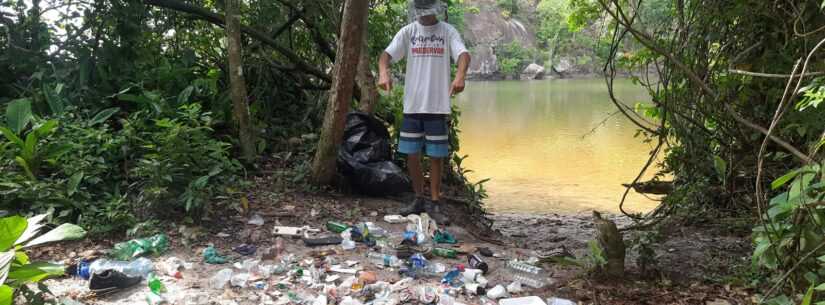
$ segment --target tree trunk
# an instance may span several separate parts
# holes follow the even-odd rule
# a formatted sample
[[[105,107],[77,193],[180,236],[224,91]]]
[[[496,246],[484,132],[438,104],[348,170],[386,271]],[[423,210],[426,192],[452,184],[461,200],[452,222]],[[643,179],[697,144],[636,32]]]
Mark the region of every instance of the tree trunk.
[[[357,69],[352,69],[357,66],[362,45],[362,35],[367,23],[368,0],[347,0],[345,4],[340,37],[338,43],[334,70],[332,80],[332,84],[327,105],[322,129],[312,167],[312,180],[318,184],[330,184],[335,176],[337,152],[342,140],[345,119],[353,96],[354,81]]]
[[[360,90],[359,110],[368,113],[373,113],[378,102],[379,96],[376,84],[375,78],[370,68],[370,63],[367,40],[368,38],[367,26],[363,28],[362,51],[360,53],[357,71],[356,81]]]
[[[241,32],[239,10],[240,0],[226,0],[226,31],[228,43],[228,58],[230,87],[230,93],[233,105],[233,114],[235,126],[238,133],[242,154],[242,158],[247,162],[251,162],[255,159],[254,136],[250,120],[250,114],[247,101],[247,91],[243,73],[243,68],[241,42]]]

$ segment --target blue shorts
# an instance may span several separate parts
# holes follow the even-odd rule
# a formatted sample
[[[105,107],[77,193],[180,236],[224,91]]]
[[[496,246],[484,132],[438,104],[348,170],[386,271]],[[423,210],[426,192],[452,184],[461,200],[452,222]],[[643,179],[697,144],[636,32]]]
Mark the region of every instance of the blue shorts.
[[[400,153],[411,155],[420,153],[424,147],[427,156],[437,158],[443,158],[448,156],[448,150],[449,144],[448,139],[447,114],[404,114],[400,133],[400,137],[398,149]]]

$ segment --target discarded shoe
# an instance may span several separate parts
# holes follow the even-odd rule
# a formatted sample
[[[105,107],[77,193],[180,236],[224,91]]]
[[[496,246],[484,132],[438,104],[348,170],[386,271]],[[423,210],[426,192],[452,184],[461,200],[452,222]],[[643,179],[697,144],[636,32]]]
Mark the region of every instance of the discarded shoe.
[[[406,216],[412,214],[419,214],[425,212],[425,208],[427,199],[417,196],[416,196],[412,203],[406,207],[402,207],[399,211],[399,215]]]
[[[441,204],[439,202],[435,202],[430,200],[426,200],[425,209],[427,213],[438,225],[445,226],[449,226],[451,222],[447,216],[441,212],[440,208]]]
[[[99,295],[113,293],[133,286],[141,282],[142,278],[140,277],[131,277],[121,272],[113,270],[106,270],[92,274],[89,283],[89,290]]]

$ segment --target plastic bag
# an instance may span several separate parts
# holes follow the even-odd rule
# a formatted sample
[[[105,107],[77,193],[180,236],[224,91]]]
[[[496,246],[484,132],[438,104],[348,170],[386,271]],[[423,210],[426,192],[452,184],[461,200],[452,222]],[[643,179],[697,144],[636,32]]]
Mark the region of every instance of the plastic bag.
[[[390,143],[390,136],[382,122],[370,115],[362,112],[350,112],[347,116],[346,126],[344,132],[344,140],[338,152],[338,168],[341,174],[350,178],[350,182],[355,190],[364,194],[378,196],[411,191],[411,181],[401,167],[392,162],[392,155]]]

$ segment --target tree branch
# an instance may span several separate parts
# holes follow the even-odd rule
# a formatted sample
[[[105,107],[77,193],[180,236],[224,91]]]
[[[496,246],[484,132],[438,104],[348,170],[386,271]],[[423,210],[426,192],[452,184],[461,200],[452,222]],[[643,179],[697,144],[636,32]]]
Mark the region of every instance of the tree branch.
[[[241,29],[243,33],[271,47],[295,64],[297,68],[326,82],[331,82],[331,76],[305,61],[299,56],[290,50],[281,46],[272,38],[248,26],[241,25]],[[223,28],[225,24],[223,15],[215,13],[205,8],[193,5],[176,0],[143,0],[144,4],[175,10],[180,12],[189,13],[197,18],[211,23]]]

